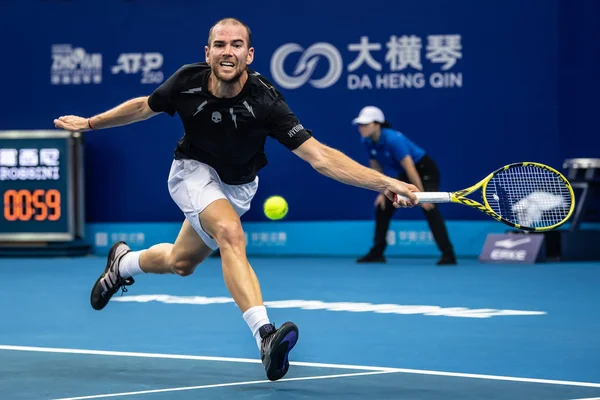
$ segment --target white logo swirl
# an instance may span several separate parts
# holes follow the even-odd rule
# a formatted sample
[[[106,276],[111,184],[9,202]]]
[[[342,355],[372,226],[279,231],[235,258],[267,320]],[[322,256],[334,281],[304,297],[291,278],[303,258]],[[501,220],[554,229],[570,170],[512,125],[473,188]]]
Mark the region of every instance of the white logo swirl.
[[[286,89],[297,89],[308,81],[313,87],[321,89],[326,88],[337,82],[341,75],[343,67],[343,61],[338,49],[329,43],[321,42],[311,45],[306,51],[299,45],[294,43],[290,43],[280,46],[274,53],[271,59],[271,73],[275,81],[282,87]],[[294,76],[291,76],[286,73],[283,66],[286,59],[290,54],[296,52],[303,52],[294,70]],[[321,57],[321,56],[327,59],[329,66],[327,73],[321,79],[310,79]]]

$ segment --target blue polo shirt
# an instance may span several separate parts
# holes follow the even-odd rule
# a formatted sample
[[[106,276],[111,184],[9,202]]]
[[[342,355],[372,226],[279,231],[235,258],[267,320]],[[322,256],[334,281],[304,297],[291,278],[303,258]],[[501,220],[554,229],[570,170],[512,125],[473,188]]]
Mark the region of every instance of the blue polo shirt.
[[[369,154],[369,158],[378,161],[384,169],[390,168],[399,173],[404,172],[400,162],[406,155],[410,155],[415,164],[420,161],[425,154],[425,151],[410,140],[400,132],[389,128],[382,128],[380,138],[376,144],[371,138],[363,138],[362,140]]]

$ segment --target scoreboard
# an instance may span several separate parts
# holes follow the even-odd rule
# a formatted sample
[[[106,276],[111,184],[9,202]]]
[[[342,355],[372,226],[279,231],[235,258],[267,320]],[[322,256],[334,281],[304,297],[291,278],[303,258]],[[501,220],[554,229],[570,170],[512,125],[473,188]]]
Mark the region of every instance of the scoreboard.
[[[20,131],[0,131],[0,198],[2,205],[0,212],[0,243],[4,245],[12,243],[68,242],[83,238],[84,226],[83,171],[83,147],[81,134],[58,130],[38,130]]]

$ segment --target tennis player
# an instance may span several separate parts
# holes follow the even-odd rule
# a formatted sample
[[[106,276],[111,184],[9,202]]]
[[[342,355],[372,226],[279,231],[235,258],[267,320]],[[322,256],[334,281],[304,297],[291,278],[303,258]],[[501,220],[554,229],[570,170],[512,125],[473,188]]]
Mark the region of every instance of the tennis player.
[[[125,242],[113,243],[105,269],[93,287],[91,294],[91,306],[97,310],[103,309],[115,292],[134,283],[134,275],[145,273],[191,275],[197,266],[219,247],[225,283],[257,342],[268,379],[277,381],[287,373],[289,366],[288,355],[298,340],[298,327],[290,321],[277,328],[270,322],[263,300],[258,280],[246,256],[245,239],[240,217],[247,212],[258,187],[258,173],[267,163],[264,146],[267,137],[271,136],[308,163],[319,173],[343,183],[377,191],[392,199],[396,193],[407,196],[409,201],[399,200],[394,207],[412,207],[418,202],[413,192],[418,190],[416,186],[402,182],[360,165],[340,152],[319,142],[303,126],[274,86],[258,73],[248,68],[254,57],[250,30],[241,20],[227,18],[217,22],[209,31],[204,62],[182,66],[148,97],[134,98],[94,117],[62,116],[54,121],[56,127],[72,131],[82,131],[115,127],[145,120],[161,113],[180,116],[185,132],[176,147],[168,181],[170,195],[186,217],[174,243],[161,243],[140,251],[131,251]]]

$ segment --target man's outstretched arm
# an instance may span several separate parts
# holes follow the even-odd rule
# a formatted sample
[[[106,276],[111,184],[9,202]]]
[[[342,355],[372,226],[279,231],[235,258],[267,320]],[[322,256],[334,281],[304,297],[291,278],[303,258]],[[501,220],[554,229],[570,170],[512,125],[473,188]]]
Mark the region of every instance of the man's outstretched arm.
[[[416,196],[412,193],[419,191],[416,186],[388,177],[373,169],[364,166],[350,158],[341,152],[319,142],[315,138],[310,138],[292,152],[309,163],[313,168],[323,175],[349,185],[355,186],[383,193],[394,202],[394,207],[412,207],[418,203]],[[412,201],[408,202],[400,201],[397,204],[394,199],[394,194],[399,194],[407,197]]]
[[[89,118],[85,118],[71,115],[62,116],[54,120],[55,127],[57,128],[75,132],[80,132],[95,129],[103,129],[125,125],[144,120],[159,114],[151,109],[148,103],[148,96],[131,99],[107,111]]]

